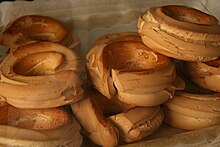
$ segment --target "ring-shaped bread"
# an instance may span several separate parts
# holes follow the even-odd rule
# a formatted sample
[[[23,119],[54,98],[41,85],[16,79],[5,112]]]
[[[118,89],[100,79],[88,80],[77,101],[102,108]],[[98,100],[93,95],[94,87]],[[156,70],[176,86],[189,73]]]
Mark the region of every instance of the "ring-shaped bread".
[[[102,95],[94,90],[90,90],[85,97],[85,98],[71,105],[72,110],[74,115],[81,125],[84,131],[86,136],[94,143],[101,146],[116,146],[118,145],[119,137],[118,131],[107,119],[104,115],[106,110],[107,111],[117,112],[121,109],[119,107],[115,107],[111,101],[107,101],[107,99]]]
[[[79,124],[69,113],[64,110],[58,108],[42,109],[19,109],[7,104],[0,107],[0,145],[3,146],[45,146],[49,147],[58,146],[74,146],[79,147],[82,142],[82,137],[80,133],[81,128]]]
[[[44,41],[58,43],[66,46],[69,48],[73,49],[77,47],[79,47],[80,43],[79,39],[75,33],[64,25],[63,23],[53,18],[48,16],[34,15],[26,15],[17,18],[8,24],[4,29],[1,35],[1,44],[10,48],[10,51],[12,51],[18,47],[29,42],[36,41]]]
[[[168,5],[166,6],[162,6],[154,7],[150,8],[147,12],[139,16],[138,23],[138,31],[141,36],[144,43],[155,51],[165,55],[171,57],[182,60],[191,61],[206,61],[216,59],[220,54],[220,26],[218,25],[218,21],[215,17],[196,9],[184,6],[174,5]]]
[[[87,55],[87,69],[90,81],[96,89],[104,95],[109,98],[116,97],[120,100],[126,103],[131,105],[144,106],[152,106],[160,104],[171,98],[175,90],[173,84],[176,78],[175,66],[171,59],[158,53],[153,52],[153,51],[142,43],[140,36],[136,33],[131,32],[129,33],[122,33],[108,34],[103,36],[99,38],[95,41],[93,46],[90,50]]]
[[[207,94],[197,94],[185,92],[180,92],[180,91],[175,93],[175,95],[173,99],[166,102],[163,109],[165,114],[165,122],[166,122],[172,126],[178,128],[188,130],[194,130],[204,128],[211,126],[216,125],[220,123],[220,101],[219,97],[220,95],[219,93]]]
[[[86,98],[78,102],[71,105],[74,114],[82,126],[84,130],[86,135],[95,143],[102,146],[117,146],[119,142],[119,137],[126,142],[134,142],[140,140],[145,137],[155,132],[160,126],[163,121],[164,115],[159,106],[147,107],[138,107],[126,106],[122,103],[120,101],[114,100],[113,101],[107,98],[95,90],[90,90]]]
[[[218,92],[220,92],[220,58],[217,59],[205,62],[184,62],[183,66],[186,72],[184,72],[190,79],[192,81],[199,86],[203,88]]]
[[[82,81],[80,76],[81,72],[81,61],[78,55],[74,52],[70,50],[66,47],[59,44],[48,42],[36,42],[34,43],[28,44],[19,47],[15,50],[7,55],[2,62],[0,66],[0,75],[1,79],[0,84],[0,95],[6,98],[7,102],[12,105],[16,107],[23,108],[45,108],[56,107],[75,102],[82,98],[83,94]]]

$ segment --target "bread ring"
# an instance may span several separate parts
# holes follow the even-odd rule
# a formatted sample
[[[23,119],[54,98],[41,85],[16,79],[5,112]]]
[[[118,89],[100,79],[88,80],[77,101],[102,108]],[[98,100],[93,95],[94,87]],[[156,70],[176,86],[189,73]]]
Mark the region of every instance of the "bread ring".
[[[82,98],[83,94],[82,81],[80,77],[81,67],[80,59],[77,54],[65,47],[61,45],[55,43],[45,42],[37,42],[18,47],[15,51],[11,52],[2,62],[0,67],[1,75],[0,90],[1,88],[0,95],[5,97],[8,103],[16,107],[23,108],[47,108],[60,106],[75,102]]]
[[[9,105],[4,106],[0,107],[0,141],[2,146],[49,146],[67,146],[65,145],[72,146],[80,146],[82,142],[82,137],[79,132],[81,128],[78,122],[67,112],[63,110],[57,108],[45,109],[18,109]]]
[[[157,53],[152,52],[149,48],[142,43],[140,36],[136,33],[120,33],[116,34],[108,34],[101,37],[95,41],[94,45],[91,49],[87,55],[87,69],[91,82],[95,88],[108,98],[118,97],[121,101],[127,103],[131,105],[144,106],[151,106],[160,104],[172,97],[173,91],[172,84],[176,78],[175,68],[174,64],[171,59],[167,57]],[[148,100],[150,99],[154,101]]]
[[[16,19],[8,24],[3,31],[1,37],[1,44],[5,46],[10,47],[10,51],[11,51],[19,46],[24,44],[30,41],[45,41],[63,44],[64,45],[68,47],[74,48],[79,46],[80,42],[77,36],[73,33],[71,33],[69,29],[60,22],[59,21],[47,16],[31,15],[26,15]]]
[[[125,110],[121,113],[114,115],[110,116],[109,118],[116,128],[118,128],[120,137],[126,142],[129,143],[137,141],[143,139],[143,138],[148,136],[157,131],[162,123],[164,118],[164,114],[163,111],[160,110],[160,106],[154,106],[152,107],[135,107]]]
[[[203,88],[218,92],[220,92],[220,84],[219,86],[220,79],[219,74],[220,76],[220,60],[219,58],[214,60],[205,62],[184,62],[184,68],[187,72],[184,73],[195,83],[199,86]]]
[[[218,25],[218,21],[215,17],[198,10],[184,6],[172,5],[166,5],[168,6],[154,7],[150,8],[148,11],[139,17],[137,27],[138,25],[138,31],[141,36],[144,43],[155,51],[165,55],[171,57],[182,60],[193,61],[206,61],[216,59],[220,54],[220,26]]]
[[[220,95],[219,93],[211,94],[195,94],[183,92],[176,92],[175,97],[171,100],[167,101],[164,105],[165,105],[164,109],[165,115],[165,121],[169,124],[174,127],[183,129],[188,130],[193,130],[207,127],[215,125],[220,123],[220,98],[219,100]]]
[[[86,132],[86,135],[94,142],[99,145],[106,146],[116,146],[118,143],[118,134],[125,142],[134,142],[139,140],[151,134],[157,130],[161,124],[163,120],[164,115],[159,106],[149,107],[134,107],[130,108],[122,107],[114,102],[108,99],[96,91],[89,91],[87,98],[80,101],[71,105],[73,112],[80,123],[83,127]],[[120,103],[119,101],[116,103]]]
[[[103,112],[106,111],[112,111],[116,112],[120,111],[120,108],[116,107],[113,106],[115,105],[111,102],[104,99],[102,95],[97,92],[93,91],[90,91],[86,98],[76,103],[70,105],[75,116],[83,128],[86,133],[85,134],[92,142],[98,145],[104,146],[108,146],[112,147],[118,145],[118,140],[119,136],[118,131],[104,116]],[[111,109],[109,110],[109,106]],[[108,105],[105,104],[108,103]]]

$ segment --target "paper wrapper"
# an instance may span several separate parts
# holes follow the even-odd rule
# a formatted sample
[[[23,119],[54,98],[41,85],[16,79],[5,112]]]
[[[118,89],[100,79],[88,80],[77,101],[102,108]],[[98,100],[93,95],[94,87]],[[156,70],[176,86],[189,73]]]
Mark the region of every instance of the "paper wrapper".
[[[34,14],[50,16],[63,22],[73,29],[80,38],[82,47],[80,53],[82,60],[84,60],[85,56],[95,39],[102,35],[109,33],[137,31],[137,19],[140,14],[146,11],[149,7],[162,5],[173,4],[190,6],[211,14],[215,16],[220,20],[220,4],[218,0],[174,0],[153,0],[155,1],[147,0],[61,0],[37,0],[30,2],[23,1],[9,2],[4,2],[0,4],[1,17],[0,24],[2,30],[6,24],[16,18],[23,15]],[[166,125],[162,125],[160,129],[152,135],[138,142],[128,145],[128,146],[220,146],[220,125],[195,131],[185,132],[185,131],[172,128]],[[91,144],[85,142],[84,146],[91,146]]]

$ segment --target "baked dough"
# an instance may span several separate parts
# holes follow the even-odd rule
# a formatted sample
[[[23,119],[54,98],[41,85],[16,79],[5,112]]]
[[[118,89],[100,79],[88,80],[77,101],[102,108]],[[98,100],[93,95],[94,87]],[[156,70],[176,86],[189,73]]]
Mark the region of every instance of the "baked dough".
[[[58,43],[66,46],[69,48],[74,49],[79,48],[80,44],[80,40],[74,32],[68,28],[61,22],[53,18],[47,16],[33,15],[26,15],[18,18],[9,23],[4,29],[1,35],[0,40],[1,40],[1,44],[10,48],[10,51],[12,51],[17,48],[17,47],[30,42],[39,41],[44,41]]]
[[[125,106],[119,101],[113,101],[105,97],[97,91],[90,89],[86,98],[78,102],[71,105],[74,114],[84,129],[85,135],[89,138],[95,143],[102,146],[117,146],[119,142],[119,136],[123,140],[128,143],[137,141],[155,132],[160,126],[163,121],[164,115],[159,106],[147,107],[131,107],[129,106],[125,107],[120,106]]]
[[[219,58],[217,59],[205,62],[184,62],[183,66],[185,75],[189,77],[189,79],[199,86],[203,88],[211,90],[216,92],[220,92],[220,60]]]
[[[220,54],[220,26],[218,25],[218,21],[215,17],[198,10],[184,6],[174,5],[168,5],[166,6],[162,6],[154,7],[150,8],[147,12],[139,16],[138,23],[138,31],[144,43],[148,46],[153,50],[164,55],[178,59],[182,60],[191,61],[206,61],[216,59]]]
[[[170,98],[171,98],[176,89],[180,89],[184,87],[177,87],[178,83],[174,84],[176,79],[176,73],[175,66],[171,59],[163,55],[154,52],[149,48],[142,43],[140,36],[136,33],[132,32],[128,33],[121,33],[109,34],[102,36],[95,41],[93,47],[89,51],[87,55],[87,69],[90,81],[95,88],[105,96],[111,99],[117,97],[121,101],[130,105],[143,106],[154,106],[163,103]]]
[[[23,108],[47,108],[56,107],[64,105],[75,102],[82,98],[84,92],[83,87],[83,83],[81,79],[81,72],[82,68],[81,61],[78,55],[74,52],[63,46],[59,44],[48,42],[37,42],[24,45],[19,47],[15,50],[7,55],[2,62],[0,66],[1,75],[0,88],[0,95],[6,99],[8,103],[16,107]]]
[[[0,145],[3,146],[46,146],[50,147],[55,146],[73,146],[80,147],[83,138],[80,133],[81,128],[78,122],[67,112],[63,110],[58,108],[44,109],[19,109],[7,104],[8,105],[0,106]]]
[[[175,97],[171,100],[167,101],[164,105],[165,121],[166,122],[172,126],[178,128],[188,130],[194,130],[208,127],[219,124],[220,122],[220,101],[219,97],[220,95],[219,93],[211,94],[197,94],[182,92],[176,92]]]

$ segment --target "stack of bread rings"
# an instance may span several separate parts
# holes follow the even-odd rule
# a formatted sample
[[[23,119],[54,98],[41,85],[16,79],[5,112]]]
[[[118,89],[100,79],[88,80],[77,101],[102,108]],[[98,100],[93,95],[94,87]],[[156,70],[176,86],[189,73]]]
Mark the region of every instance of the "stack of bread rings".
[[[28,16],[23,16],[9,23],[5,28],[0,36],[1,44],[9,48],[8,52],[0,64],[0,98],[6,101],[0,101],[0,146],[80,146],[82,142],[82,137],[80,133],[81,128],[78,122],[64,106],[69,105],[78,101],[83,98],[84,92],[84,84],[81,76],[82,72],[82,67],[81,60],[77,52],[80,44],[79,39],[71,33],[64,24],[50,17],[34,15],[26,15]]]
[[[154,52],[149,48],[142,43],[140,36],[136,33],[123,33],[111,34],[105,35],[97,39],[93,46],[87,55],[87,65],[88,73],[92,83],[102,94],[110,99],[116,98],[123,102],[131,105],[140,106],[153,106],[158,105],[166,101],[173,96],[175,89],[178,89],[177,85],[174,85],[176,78],[176,72],[174,62],[169,58],[160,54]]]
[[[220,124],[220,99],[219,94],[220,90],[219,79],[220,70],[219,68],[220,62],[219,58],[220,54],[220,25],[218,25],[218,20],[213,16],[196,9],[184,6],[172,5],[167,6],[153,7],[139,17],[138,22],[138,31],[144,43],[156,52],[166,55],[166,56],[174,58],[177,62],[176,66],[179,66],[180,72],[187,83],[192,82],[188,87],[186,83],[187,90],[179,91],[174,94],[174,98],[164,103],[165,121],[172,126],[178,128],[188,130],[194,130]],[[189,86],[193,84],[197,85],[199,89],[199,94]]]
[[[86,65],[89,80],[91,84],[97,91],[91,90],[88,94],[85,99],[71,105],[73,112],[83,127],[88,137],[96,144],[104,146],[117,146],[120,139],[128,143],[137,141],[155,132],[159,128],[162,123],[164,118],[164,114],[160,107],[160,105],[173,98],[175,91],[184,88],[184,82],[176,76],[176,72],[175,65],[171,58],[155,52],[142,43],[141,38],[138,33],[132,32],[124,32],[122,33],[115,33],[102,36],[96,40],[86,56],[87,60]]]
[[[217,81],[212,84],[213,80],[218,79],[218,73],[220,49],[220,28],[218,21],[215,17],[198,10],[184,6],[174,5],[169,5],[165,6],[153,7],[139,16],[137,25],[138,33],[132,32],[121,32],[103,35],[96,40],[88,52],[86,58],[86,70],[91,87],[89,87],[86,97],[78,102],[71,105],[72,110],[78,120],[83,128],[87,137],[96,144],[103,146],[117,146],[121,140],[128,143],[137,141],[157,131],[163,121],[174,127],[187,130],[193,130],[211,126],[220,123],[220,104],[219,93],[203,94],[197,94],[187,91],[188,85],[177,69],[180,69],[177,63],[181,62],[185,62],[183,67],[192,80],[202,87],[219,92],[220,88],[216,85]]]

